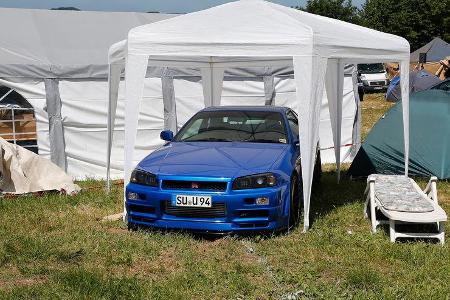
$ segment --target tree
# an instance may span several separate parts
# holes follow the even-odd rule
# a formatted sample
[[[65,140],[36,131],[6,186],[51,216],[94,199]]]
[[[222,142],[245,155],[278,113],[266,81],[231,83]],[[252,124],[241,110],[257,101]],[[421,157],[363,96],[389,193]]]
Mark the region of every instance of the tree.
[[[367,0],[361,11],[361,25],[378,30],[401,36],[407,39],[410,43],[412,51],[416,50],[436,37],[440,37],[446,41],[450,41],[450,0]]]
[[[352,23],[359,23],[359,11],[357,7],[353,6],[351,0],[308,0],[306,6],[307,7],[295,7],[305,11],[311,13],[336,19]]]
[[[74,7],[59,7],[55,8],[51,8],[51,10],[65,10],[78,11],[82,11],[78,8]]]

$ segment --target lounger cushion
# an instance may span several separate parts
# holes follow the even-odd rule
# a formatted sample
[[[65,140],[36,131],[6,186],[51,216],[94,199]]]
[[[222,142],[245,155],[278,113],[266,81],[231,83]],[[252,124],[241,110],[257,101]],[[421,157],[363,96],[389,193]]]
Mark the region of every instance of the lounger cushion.
[[[399,175],[380,175],[371,175],[370,177],[375,179],[375,195],[381,205],[387,210],[403,212],[410,212],[417,213],[432,212],[434,208],[431,202],[423,194],[418,192],[408,177]]]

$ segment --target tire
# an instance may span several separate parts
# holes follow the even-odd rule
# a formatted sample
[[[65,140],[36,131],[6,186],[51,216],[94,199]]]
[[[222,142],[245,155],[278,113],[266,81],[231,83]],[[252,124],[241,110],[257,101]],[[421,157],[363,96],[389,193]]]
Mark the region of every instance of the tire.
[[[133,232],[137,231],[139,230],[139,226],[133,223],[128,223],[127,225],[128,231]]]
[[[293,228],[299,223],[300,215],[300,206],[302,195],[303,194],[298,192],[300,192],[300,187],[298,177],[294,175],[291,179],[290,188],[290,199],[289,212],[288,225],[288,229],[292,229]]]

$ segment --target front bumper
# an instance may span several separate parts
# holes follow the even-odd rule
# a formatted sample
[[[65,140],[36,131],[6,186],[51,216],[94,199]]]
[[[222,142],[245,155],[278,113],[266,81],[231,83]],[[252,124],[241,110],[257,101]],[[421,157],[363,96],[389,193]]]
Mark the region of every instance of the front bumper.
[[[126,198],[127,220],[130,225],[146,226],[157,228],[209,232],[216,233],[262,231],[271,231],[287,227],[287,205],[289,197],[288,184],[274,188],[266,188],[238,191],[215,192],[184,190],[163,190],[159,187],[149,187],[129,183],[126,190]],[[209,212],[197,215],[189,213],[189,208],[184,208],[183,212],[188,214],[178,214],[168,208],[174,194],[191,195],[206,195],[211,196],[213,205],[217,205],[217,216],[211,216]],[[269,205],[257,205],[254,200],[259,197],[269,197]],[[138,200],[130,200],[128,196],[130,192],[138,194]]]
[[[386,91],[390,83],[389,80],[385,80],[387,81],[363,81],[363,87],[365,91]]]

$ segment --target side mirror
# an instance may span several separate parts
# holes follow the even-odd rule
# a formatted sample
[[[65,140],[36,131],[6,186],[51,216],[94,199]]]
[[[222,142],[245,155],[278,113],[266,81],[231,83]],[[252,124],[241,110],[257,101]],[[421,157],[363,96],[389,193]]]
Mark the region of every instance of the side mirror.
[[[160,138],[165,141],[169,141],[169,142],[173,140],[174,135],[172,131],[168,130],[167,130],[160,132]]]

